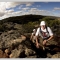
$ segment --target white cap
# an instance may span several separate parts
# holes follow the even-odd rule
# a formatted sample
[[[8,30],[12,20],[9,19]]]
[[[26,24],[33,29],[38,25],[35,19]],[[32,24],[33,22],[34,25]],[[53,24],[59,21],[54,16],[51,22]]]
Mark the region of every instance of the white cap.
[[[41,21],[40,26],[42,25],[46,25],[45,21]]]
[[[35,29],[32,30],[35,31]]]

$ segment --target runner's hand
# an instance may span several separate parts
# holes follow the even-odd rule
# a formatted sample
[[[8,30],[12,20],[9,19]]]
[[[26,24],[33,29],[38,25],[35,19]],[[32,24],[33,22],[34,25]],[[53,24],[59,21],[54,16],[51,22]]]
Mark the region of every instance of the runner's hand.
[[[36,47],[39,48],[39,44],[37,42]]]
[[[43,45],[45,45],[47,41],[48,40],[44,40],[43,43]]]

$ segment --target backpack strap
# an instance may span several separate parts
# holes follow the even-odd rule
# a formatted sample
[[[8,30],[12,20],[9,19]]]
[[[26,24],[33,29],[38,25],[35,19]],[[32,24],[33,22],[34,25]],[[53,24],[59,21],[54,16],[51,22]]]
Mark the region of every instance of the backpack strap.
[[[40,28],[40,33],[42,33],[41,26]]]
[[[46,25],[46,30],[49,35],[48,27]],[[42,31],[40,26],[40,32],[42,36]]]
[[[46,27],[47,33],[49,33],[47,25]]]

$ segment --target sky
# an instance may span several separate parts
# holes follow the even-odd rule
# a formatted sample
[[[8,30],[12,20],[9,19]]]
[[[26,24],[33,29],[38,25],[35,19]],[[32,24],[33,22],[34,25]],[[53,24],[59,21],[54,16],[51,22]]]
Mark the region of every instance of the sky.
[[[55,16],[60,17],[60,2],[0,2],[0,20],[10,17],[17,16],[25,15],[29,14],[40,15],[51,16]]]

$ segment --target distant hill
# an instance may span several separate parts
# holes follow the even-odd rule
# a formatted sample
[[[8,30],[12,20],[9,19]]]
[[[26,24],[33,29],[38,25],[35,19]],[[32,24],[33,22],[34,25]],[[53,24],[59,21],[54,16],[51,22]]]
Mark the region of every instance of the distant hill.
[[[39,21],[39,19],[41,19],[45,17],[51,17],[49,18],[53,20],[57,17],[48,16],[36,15],[31,15],[33,14],[29,15],[18,16],[6,18],[0,21],[0,23],[11,22],[20,24],[24,24],[29,22],[32,21],[30,22]]]

